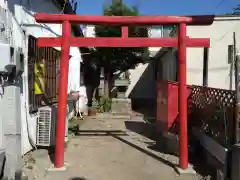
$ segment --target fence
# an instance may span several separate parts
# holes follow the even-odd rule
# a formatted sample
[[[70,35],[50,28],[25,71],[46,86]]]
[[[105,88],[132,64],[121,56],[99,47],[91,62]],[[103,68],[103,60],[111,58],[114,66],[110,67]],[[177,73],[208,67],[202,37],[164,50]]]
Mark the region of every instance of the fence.
[[[59,73],[59,64],[60,52],[53,48],[46,47],[42,48],[37,48],[36,41],[38,40],[34,37],[29,35],[28,44],[28,79],[29,101],[30,113],[36,111],[40,107],[46,105],[52,104],[52,103],[56,102],[58,89],[57,90],[58,85]]]
[[[203,132],[214,139],[220,144],[227,148],[228,147],[233,144],[234,138],[234,131],[235,133],[234,124],[235,106],[236,98],[235,91],[220,89],[206,87],[200,86],[192,86],[191,95],[189,99],[188,108],[190,112],[189,117],[189,122],[190,122],[189,126],[194,126],[198,128]]]
[[[201,86],[191,86],[191,93],[188,99],[188,127],[190,128],[194,127],[198,128],[202,132],[203,132],[207,135],[212,138],[221,145],[226,148],[230,147],[234,142],[234,134],[235,130],[234,126],[235,112],[235,100],[236,98],[235,91],[207,87]],[[170,130],[178,134],[179,125],[176,120]]]

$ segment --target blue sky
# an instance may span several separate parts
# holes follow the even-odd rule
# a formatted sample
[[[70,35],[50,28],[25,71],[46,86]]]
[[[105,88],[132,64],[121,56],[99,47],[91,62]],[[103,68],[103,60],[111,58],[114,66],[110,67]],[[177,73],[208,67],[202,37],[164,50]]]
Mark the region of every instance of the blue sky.
[[[146,15],[186,15],[207,14],[223,14],[229,12],[231,12],[232,8],[236,6],[240,1],[238,0],[122,0],[126,3],[130,5],[138,5],[141,14]],[[101,15],[102,11],[103,4],[109,2],[111,2],[111,0],[78,0],[78,5],[77,12],[78,14],[95,15]]]

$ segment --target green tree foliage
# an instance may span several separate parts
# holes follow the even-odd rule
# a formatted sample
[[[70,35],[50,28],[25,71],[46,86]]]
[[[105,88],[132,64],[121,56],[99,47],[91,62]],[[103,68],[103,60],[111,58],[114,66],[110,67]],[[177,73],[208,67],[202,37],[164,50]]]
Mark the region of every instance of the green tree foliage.
[[[134,68],[137,64],[142,62],[142,56],[148,52],[146,48],[124,48],[118,47],[120,48],[96,48],[95,52],[98,57],[99,65],[104,68],[106,73],[110,73],[111,74],[119,70],[123,72],[131,68]],[[137,7],[130,7],[123,3],[119,0],[113,0],[112,3],[105,6],[103,14],[105,16],[138,16],[139,14]],[[95,28],[95,32],[97,37],[121,37],[121,27],[119,26],[97,25]],[[129,26],[129,37],[148,37],[148,32],[147,28],[143,27]]]
[[[233,8],[231,13],[227,13],[227,15],[240,15],[240,4],[239,4],[234,8]]]
[[[236,15],[240,15],[240,4],[239,4],[234,8],[233,9],[233,14]]]

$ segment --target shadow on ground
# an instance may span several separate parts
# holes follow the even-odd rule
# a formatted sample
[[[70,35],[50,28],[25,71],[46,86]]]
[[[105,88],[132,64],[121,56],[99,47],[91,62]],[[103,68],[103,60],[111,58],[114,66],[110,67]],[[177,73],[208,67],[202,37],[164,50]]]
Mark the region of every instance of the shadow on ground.
[[[144,121],[149,122],[153,124],[155,123],[157,107],[156,106],[156,98],[152,99],[136,99],[132,98],[131,101],[131,107],[133,111],[142,116],[143,116]]]
[[[79,130],[76,136],[110,136],[122,142],[145,154],[167,165],[173,168],[177,167],[176,166],[176,164],[174,164],[158,156],[147,150],[142,148],[137,145],[134,144],[123,138],[125,136],[129,136],[127,132],[126,134],[126,131],[118,130]]]
[[[146,123],[142,121],[125,121],[125,125],[126,129],[127,129],[131,131],[139,134],[148,138],[152,140],[156,140],[156,135],[155,131],[156,133],[154,126],[153,126],[150,124]]]
[[[129,135],[125,132],[127,131],[117,130],[80,130],[74,134],[76,135],[74,136],[127,136]]]
[[[164,153],[165,154],[176,155],[176,154],[172,152],[167,150],[165,147],[164,141],[161,142],[161,145],[158,144],[160,143],[156,143],[158,138],[154,126],[148,123],[140,121],[125,121],[125,125],[127,130],[141,135],[153,141],[146,141],[142,142],[146,144],[145,148],[141,147],[138,145],[134,143],[129,141],[128,138],[124,138],[130,134],[126,131],[120,130],[82,130],[77,127],[74,128],[74,132],[75,136],[110,136],[135,149],[157,160],[162,163],[171,167],[176,171],[176,168],[178,165],[171,162],[153,153],[153,151],[156,152]],[[208,177],[210,174],[213,178],[211,169],[206,167],[206,162],[201,162],[206,158],[203,158],[200,149],[196,148],[199,150],[194,152],[190,151],[189,158],[190,163],[194,166],[194,168],[197,172],[199,174],[204,177]],[[54,162],[54,152],[55,152],[54,148],[49,148],[49,155],[52,162]],[[80,177],[74,177],[69,179],[70,180],[87,180],[87,179]]]
[[[144,142],[147,144],[147,148],[152,150],[158,152],[166,154],[178,156],[178,152],[173,151],[175,150],[167,149],[166,146],[166,139],[162,138],[161,139],[161,144],[157,143],[159,140],[159,138],[156,132],[156,130],[154,126],[148,123],[140,121],[125,121],[125,125],[127,129],[133,132],[137,133],[150,139],[154,141],[152,142]],[[203,148],[197,144],[194,144],[194,147],[189,146],[189,161],[193,166],[197,173],[204,177],[211,177],[211,180],[215,179],[214,169],[210,168],[212,167],[207,167],[206,162],[206,157],[204,157],[204,155]],[[172,164],[166,163],[164,164],[167,164],[172,167]],[[177,164],[173,165],[176,166],[176,165]]]
[[[135,149],[161,162],[171,167],[175,170],[176,164],[170,162],[164,159],[159,156],[156,155],[147,149],[145,149],[125,139],[124,136],[129,136],[129,135],[126,131],[118,130],[78,130],[80,131],[76,132],[76,136],[110,136]],[[140,131],[143,133],[146,131]]]

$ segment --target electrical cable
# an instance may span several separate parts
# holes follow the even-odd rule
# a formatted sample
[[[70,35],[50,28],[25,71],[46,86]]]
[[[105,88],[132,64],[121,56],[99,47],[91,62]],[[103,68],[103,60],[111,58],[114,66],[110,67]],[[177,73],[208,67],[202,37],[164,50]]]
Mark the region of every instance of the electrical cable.
[[[224,0],[220,0],[219,2],[214,9],[215,9],[215,11],[226,1]],[[215,13],[214,12],[214,14],[215,14]]]
[[[3,76],[0,76],[0,96],[2,97],[4,94],[4,80]]]

